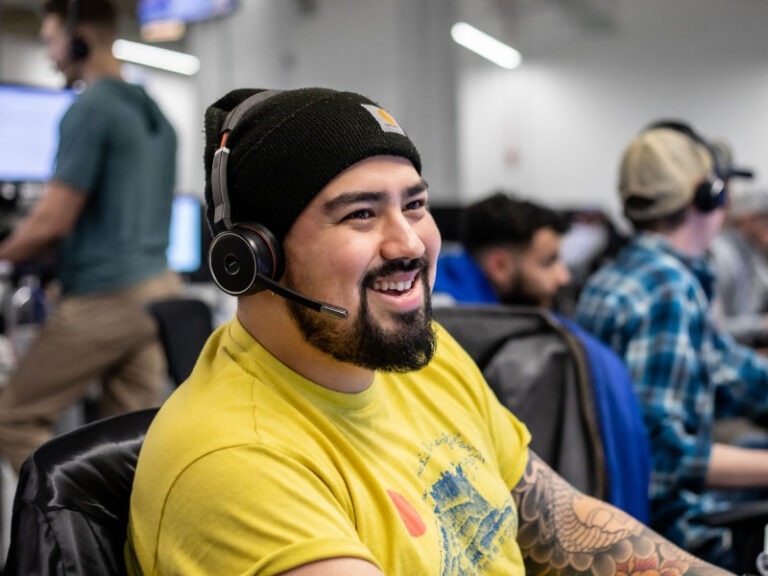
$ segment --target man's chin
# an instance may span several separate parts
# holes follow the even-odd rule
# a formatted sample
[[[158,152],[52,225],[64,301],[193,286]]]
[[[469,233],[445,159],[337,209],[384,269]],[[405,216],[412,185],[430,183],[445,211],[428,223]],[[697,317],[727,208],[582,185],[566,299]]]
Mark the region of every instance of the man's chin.
[[[423,303],[417,307],[402,311],[384,310],[380,310],[371,314],[372,318],[383,331],[390,332],[400,331],[416,323],[424,323],[427,316],[427,305]],[[431,320],[431,312],[429,316]]]

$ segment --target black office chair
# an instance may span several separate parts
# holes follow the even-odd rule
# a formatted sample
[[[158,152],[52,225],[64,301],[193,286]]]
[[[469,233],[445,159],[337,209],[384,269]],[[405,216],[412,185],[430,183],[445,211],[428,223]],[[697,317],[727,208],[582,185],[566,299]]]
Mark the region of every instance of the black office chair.
[[[4,572],[5,576],[55,575],[59,576],[126,575],[123,557],[131,489],[138,455],[147,430],[157,411],[153,408],[124,414],[90,423],[48,441],[31,454],[22,466],[13,506],[10,546]]]
[[[195,298],[173,298],[153,302],[147,307],[158,324],[159,335],[166,355],[170,378],[178,386],[188,377],[207,339],[213,330],[213,321],[211,307],[203,301]]]

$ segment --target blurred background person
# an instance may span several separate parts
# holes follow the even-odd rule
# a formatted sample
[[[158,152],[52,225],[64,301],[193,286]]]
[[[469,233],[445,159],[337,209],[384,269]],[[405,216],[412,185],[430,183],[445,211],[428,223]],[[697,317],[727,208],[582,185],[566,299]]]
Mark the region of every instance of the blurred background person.
[[[49,0],[44,2],[40,34],[49,58],[69,86],[80,85],[84,89],[62,118],[54,173],[41,198],[0,246],[0,258],[17,264],[29,261],[56,247],[61,299],[0,395],[0,450],[17,470],[28,454],[52,435],[52,426],[63,410],[87,394],[93,381],[101,383],[100,415],[104,416],[160,404],[168,372],[153,320],[144,308],[153,299],[178,294],[182,286],[178,277],[167,270],[166,257],[176,165],[176,137],[172,126],[143,88],[125,82],[111,48],[116,34],[116,10],[107,0]]]
[[[559,254],[562,237],[569,229],[569,220],[552,210],[528,201],[513,198],[502,192],[497,192],[489,197],[467,206],[463,213],[461,239],[461,248],[444,253],[440,256],[434,292],[436,298],[445,301],[453,300],[464,303],[496,303],[552,307],[559,290],[570,282],[570,273]]]
[[[768,403],[768,360],[740,344],[714,324],[710,307],[716,277],[705,255],[723,223],[728,189],[709,147],[692,128],[655,127],[643,131],[625,147],[620,165],[618,190],[627,216],[636,232],[614,261],[589,278],[579,298],[575,319],[584,327],[615,350],[628,367],[649,434],[652,458],[651,491],[651,526],[691,552],[722,566],[734,566],[736,559],[730,531],[705,525],[700,516],[727,506],[726,501],[765,497],[764,493],[747,490],[768,487],[768,450],[722,443],[713,438],[714,423],[720,419],[758,414]]]
[[[717,280],[713,311],[720,324],[738,340],[750,346],[765,348],[768,344],[768,188],[736,188],[731,195],[725,228],[713,241],[711,249]]]
[[[587,278],[598,269],[614,259],[620,250],[628,242],[628,236],[609,216],[606,212],[598,208],[565,209],[561,212],[570,222],[569,230],[563,236],[560,249],[560,257],[568,268],[571,278],[570,283],[558,292],[556,304],[558,311],[570,317],[573,315],[579,294]]]

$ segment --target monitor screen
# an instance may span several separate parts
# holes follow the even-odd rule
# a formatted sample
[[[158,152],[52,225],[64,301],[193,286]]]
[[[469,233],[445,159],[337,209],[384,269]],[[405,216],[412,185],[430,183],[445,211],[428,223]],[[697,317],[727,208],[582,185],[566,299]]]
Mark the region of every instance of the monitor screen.
[[[58,140],[58,130],[60,119],[75,97],[75,93],[71,90],[43,88],[8,84],[0,84],[0,182],[43,182],[49,179],[53,171]]]
[[[206,224],[203,219],[203,206],[201,200],[193,194],[178,194],[174,196],[172,207],[169,241],[167,252],[168,265],[171,269],[181,274],[192,274],[198,272],[203,262],[203,228]]]
[[[236,0],[139,0],[137,7],[137,15],[140,25],[144,25],[155,22],[175,21],[187,23],[201,21],[231,13],[236,8]]]

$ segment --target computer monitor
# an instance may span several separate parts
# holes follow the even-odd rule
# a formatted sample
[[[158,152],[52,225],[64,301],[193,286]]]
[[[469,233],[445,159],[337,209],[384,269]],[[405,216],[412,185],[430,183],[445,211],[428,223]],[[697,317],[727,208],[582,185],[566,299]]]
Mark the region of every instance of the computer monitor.
[[[189,193],[181,193],[174,196],[172,207],[169,240],[167,255],[169,268],[183,275],[187,280],[196,282],[208,280],[207,252],[210,241],[210,235],[204,215],[204,205],[202,201],[197,195]]]
[[[138,0],[136,12],[139,23],[142,26],[156,22],[162,22],[175,21],[184,23],[193,22],[198,22],[230,14],[237,8],[237,0]]]
[[[53,171],[58,140],[58,129],[61,118],[74,99],[76,94],[72,90],[56,89],[0,83],[0,182],[44,182],[49,179]]]

